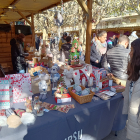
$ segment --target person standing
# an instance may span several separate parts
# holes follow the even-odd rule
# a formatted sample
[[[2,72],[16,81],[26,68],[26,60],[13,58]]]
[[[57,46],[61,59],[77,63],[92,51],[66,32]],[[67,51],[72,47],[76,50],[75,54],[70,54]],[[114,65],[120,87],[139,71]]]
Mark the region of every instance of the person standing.
[[[64,31],[63,36],[60,40],[59,43],[59,51],[61,51],[61,49],[62,45],[66,43],[66,41],[67,33],[65,32]]]
[[[125,86],[126,84],[127,76],[126,72],[128,63],[129,53],[130,51],[127,49],[126,49],[129,43],[129,40],[127,36],[125,35],[121,36],[120,36],[118,40],[118,44],[113,48],[109,50],[108,51],[105,56],[104,56],[101,64],[103,69],[104,68],[105,68],[107,72],[108,76],[114,76],[112,77],[114,82],[118,84],[122,84],[120,85]],[[108,62],[110,66],[110,70],[108,67]]]
[[[18,35],[17,39],[12,38],[10,42],[11,48],[11,54],[13,69],[16,73],[25,73],[26,71],[26,62],[24,57],[29,55],[28,53],[24,53],[23,48],[24,48],[23,44],[25,43],[22,43],[26,40],[25,39],[24,33],[23,35],[22,33]]]
[[[127,131],[127,139],[132,140],[140,140],[140,48],[140,39],[137,39],[131,43],[131,51],[129,55],[130,55],[130,60],[128,64],[127,75],[128,73],[128,78],[125,90],[122,94],[124,97],[124,102],[123,111],[123,115],[127,115],[128,113]]]
[[[35,37],[35,43],[37,51],[39,50],[40,43],[40,39],[36,34]]]
[[[131,43],[139,37],[135,34],[138,32],[134,31],[133,31],[129,37],[129,44],[128,49],[131,49]]]
[[[107,42],[107,50],[114,48],[113,47],[112,38],[110,36],[109,39]]]
[[[106,53],[107,49],[107,45],[106,41],[107,37],[107,32],[105,31],[100,31],[97,35],[97,37],[95,37],[95,40],[92,44],[91,48],[90,61],[91,65],[101,68],[101,64],[102,56]]]
[[[66,41],[68,43],[63,44],[62,47],[62,60],[60,61],[65,62],[65,59],[68,59],[69,61],[68,61],[70,65],[70,58],[69,54],[70,56],[70,52],[69,52],[72,46],[71,41],[71,37],[69,36],[67,36]]]

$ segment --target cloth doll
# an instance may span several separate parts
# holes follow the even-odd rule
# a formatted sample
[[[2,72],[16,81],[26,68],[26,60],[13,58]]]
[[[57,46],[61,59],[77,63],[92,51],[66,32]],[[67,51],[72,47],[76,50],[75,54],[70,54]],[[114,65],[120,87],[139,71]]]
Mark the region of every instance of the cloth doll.
[[[54,93],[57,89],[56,86],[57,88],[57,83],[60,77],[60,74],[58,73],[59,67],[57,64],[54,64],[52,67],[50,73],[51,71],[51,75],[52,89],[52,95],[54,95]]]
[[[43,75],[45,74],[40,74],[39,77],[41,81],[39,83],[39,88],[40,94],[39,99],[42,100],[46,99],[47,98],[46,94],[47,96],[47,89],[48,87],[46,81],[48,81],[50,78],[51,77],[47,74]]]
[[[40,100],[44,100],[48,97],[46,96],[47,94],[47,89],[48,87],[46,81],[48,81],[50,78],[49,74],[45,74],[44,76],[44,74],[40,74],[39,77],[41,81],[39,83],[39,88],[40,94],[39,98]]]

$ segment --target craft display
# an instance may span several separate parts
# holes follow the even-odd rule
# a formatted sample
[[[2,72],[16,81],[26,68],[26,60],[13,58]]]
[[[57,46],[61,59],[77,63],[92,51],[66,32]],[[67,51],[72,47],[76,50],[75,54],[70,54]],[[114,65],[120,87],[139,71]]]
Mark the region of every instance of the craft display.
[[[81,47],[79,45],[78,41],[76,39],[72,42],[72,46],[70,52],[70,59],[71,65],[78,65],[79,63],[80,53]]]
[[[104,100],[107,100],[116,95],[116,92],[121,92],[125,90],[125,87],[119,85],[115,86],[112,86],[112,80],[106,78],[107,75],[105,69],[101,68],[101,69],[86,64],[83,68],[75,70],[73,68],[69,69],[69,67],[64,67],[63,72],[61,75],[58,72],[60,67],[56,64],[53,64],[51,59],[50,62],[50,68],[46,67],[45,62],[36,62],[35,67],[30,69],[29,73],[8,75],[4,78],[0,78],[0,126],[7,126],[7,124],[9,128],[16,128],[22,124],[27,125],[34,124],[35,122],[36,116],[43,116],[45,111],[47,112],[51,110],[60,111],[58,112],[68,113],[69,110],[75,108],[74,104],[64,105],[57,105],[44,102],[43,103],[39,100],[43,100],[47,98],[47,94],[48,87],[47,83],[51,78],[52,90],[52,95],[55,97],[51,97],[56,101],[56,104],[63,103],[67,103],[72,101],[72,98],[76,100],[80,104],[91,102],[94,95],[96,95],[98,99],[100,98]],[[71,65],[75,65],[79,64],[80,52],[80,48],[77,40],[73,40],[72,47],[70,51]],[[40,93],[40,96],[35,96],[32,103],[32,96],[33,94],[31,88],[31,75],[32,77],[32,84],[38,87],[37,93]],[[22,104],[24,104],[25,110],[19,109],[13,110],[11,106],[12,103],[19,103],[21,102],[26,102]],[[111,85],[111,91],[107,90],[99,90],[105,88]],[[65,66],[68,66],[68,60],[65,61]],[[46,55],[42,49],[41,54]],[[99,91],[99,92],[95,94],[95,91]],[[39,81],[36,83],[33,81]],[[36,61],[36,59],[33,60]],[[95,85],[93,85],[96,84],[96,88]]]
[[[125,87],[121,86],[122,85],[118,85],[116,86],[111,86],[111,91],[115,92],[119,93],[117,92],[121,92],[125,91]]]

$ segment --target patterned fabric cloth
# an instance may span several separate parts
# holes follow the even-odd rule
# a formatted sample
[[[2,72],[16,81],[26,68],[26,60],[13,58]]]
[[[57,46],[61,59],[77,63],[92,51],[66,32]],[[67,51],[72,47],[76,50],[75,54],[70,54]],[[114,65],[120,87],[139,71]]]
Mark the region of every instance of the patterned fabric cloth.
[[[9,87],[9,79],[7,78],[0,78],[0,111],[2,109],[6,109],[10,108],[10,102]]]
[[[132,81],[130,82],[129,93],[129,101],[131,101],[132,91],[133,93],[133,87],[135,83],[136,82]]]

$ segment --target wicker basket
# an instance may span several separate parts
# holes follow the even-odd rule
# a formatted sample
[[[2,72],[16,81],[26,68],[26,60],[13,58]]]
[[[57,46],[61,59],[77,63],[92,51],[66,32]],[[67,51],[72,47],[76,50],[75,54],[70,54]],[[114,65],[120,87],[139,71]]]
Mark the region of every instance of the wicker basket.
[[[91,102],[92,98],[93,97],[95,93],[91,91],[90,90],[90,94],[89,95],[81,96],[78,95],[73,92],[72,93],[73,87],[71,87],[67,89],[69,90],[71,96],[80,104],[82,104],[86,103]],[[83,91],[84,89],[86,88],[82,86],[81,87]]]

